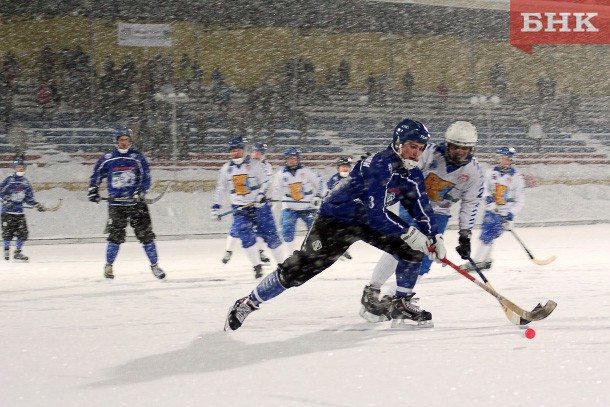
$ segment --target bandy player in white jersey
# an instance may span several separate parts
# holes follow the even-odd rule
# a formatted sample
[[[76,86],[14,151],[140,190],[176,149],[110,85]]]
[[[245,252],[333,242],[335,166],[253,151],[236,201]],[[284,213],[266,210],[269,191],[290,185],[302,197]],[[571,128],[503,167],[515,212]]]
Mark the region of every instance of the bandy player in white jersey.
[[[516,153],[515,149],[511,147],[501,147],[496,152],[498,159],[498,164],[489,169],[485,177],[485,213],[481,228],[480,245],[473,259],[481,270],[490,269],[492,264],[491,254],[493,243],[505,230],[512,230],[514,220],[523,207],[525,200],[525,182],[522,175],[513,164],[514,157]],[[472,271],[472,266],[469,262],[462,267]]]
[[[281,247],[282,242],[278,235],[276,226],[268,203],[267,194],[270,187],[270,180],[262,163],[245,155],[245,142],[239,135],[229,141],[228,146],[231,160],[223,165],[220,170],[211,212],[212,219],[220,219],[222,203],[228,193],[233,212],[233,221],[230,231],[230,235],[241,239],[243,248],[252,264],[256,278],[262,277],[262,270],[260,257],[256,244],[257,235],[261,237],[271,250],[278,263],[284,261],[285,255]]]
[[[451,208],[455,202],[461,201],[458,221],[459,227],[459,246],[455,249],[462,258],[470,257],[471,246],[470,240],[478,208],[482,199],[484,178],[483,171],[474,156],[474,148],[478,139],[476,127],[467,121],[455,121],[446,130],[444,143],[428,143],[417,164],[424,174],[426,192],[435,215],[438,233],[443,234],[451,216]],[[403,260],[399,261],[385,252],[376,265],[369,284],[365,286],[361,302],[364,307],[360,314],[366,313],[369,303],[376,303],[382,285],[401,267],[407,267]],[[433,261],[424,256],[420,269],[420,276],[428,272]],[[405,286],[412,291],[417,280],[399,283],[397,288],[403,290]],[[415,225],[405,211],[399,210],[400,217]],[[363,315],[364,318],[374,322],[377,318]]]
[[[301,219],[309,230],[321,205],[324,188],[324,182],[321,176],[309,168],[302,165],[300,161],[301,151],[295,147],[290,147],[283,152],[287,164],[276,172],[273,183],[273,199],[282,202],[281,224],[282,228],[282,238],[289,248],[289,252],[299,249],[293,244],[297,220]]]

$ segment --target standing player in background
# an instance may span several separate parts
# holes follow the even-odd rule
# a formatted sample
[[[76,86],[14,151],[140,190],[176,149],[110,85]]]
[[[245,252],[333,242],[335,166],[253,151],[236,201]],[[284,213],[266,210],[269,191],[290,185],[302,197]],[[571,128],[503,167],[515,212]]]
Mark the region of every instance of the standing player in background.
[[[327,194],[333,189],[335,185],[348,176],[351,169],[351,165],[352,161],[350,157],[341,157],[337,159],[337,171],[327,182]],[[352,260],[351,254],[347,250],[343,255],[342,259]]]
[[[442,235],[438,234],[424,185],[423,175],[417,165],[418,159],[430,137],[427,128],[419,122],[405,119],[395,127],[391,143],[388,148],[358,162],[345,181],[338,184],[325,199],[315,220],[300,250],[295,252],[272,273],[266,276],[248,296],[238,299],[230,309],[225,324],[225,330],[237,330],[250,313],[259,309],[260,304],[278,296],[288,288],[300,286],[332,265],[350,245],[360,240],[408,261],[410,266],[402,281],[417,278],[424,253],[428,256],[441,259],[446,256]],[[391,318],[398,321],[411,320],[423,325],[431,321],[432,315],[412,303],[412,297],[399,290],[391,302]],[[418,226],[410,226],[396,215],[390,208],[396,205],[405,206]]]
[[[352,161],[350,157],[341,157],[337,159],[337,173],[331,176],[331,177],[327,182],[327,188],[328,192],[333,189],[334,186],[339,182],[344,179],[348,176],[351,169],[351,165]]]
[[[267,144],[263,143],[254,143],[252,148],[251,157],[254,160],[261,162],[270,181],[273,175],[272,166],[267,160],[265,156],[268,149]],[[230,233],[227,237],[225,254],[221,262],[225,264],[230,261],[235,248],[237,236],[232,236]],[[262,263],[269,263],[270,259],[265,255],[263,249],[259,249],[260,259]]]
[[[501,236],[504,231],[512,230],[515,218],[523,207],[525,199],[525,182],[522,175],[513,164],[515,149],[511,147],[501,147],[496,152],[498,159],[498,164],[487,171],[485,179],[485,212],[481,229],[480,244],[473,259],[480,270],[490,269],[492,264],[491,253],[494,240]],[[461,267],[469,271],[474,271],[472,264],[468,263]]]
[[[165,278],[165,274],[158,264],[158,256],[152,224],[148,206],[145,201],[145,196],[151,185],[150,169],[147,161],[143,154],[131,147],[132,137],[131,129],[124,127],[115,130],[113,136],[117,145],[115,149],[101,157],[95,165],[89,184],[88,199],[92,202],[99,203],[101,199],[99,192],[100,185],[105,179],[108,195],[108,213],[107,230],[108,234],[104,277],[108,279],[114,279],[113,264],[117,257],[121,243],[125,242],[127,223],[131,225],[149,260],[152,273],[156,278],[161,279]]]
[[[36,200],[29,180],[25,178],[26,164],[22,158],[17,158],[13,163],[14,173],[5,179],[0,185],[0,199],[2,204],[1,213],[2,233],[4,252],[4,259],[8,261],[10,257],[10,244],[13,238],[16,239],[13,259],[21,261],[27,261],[30,259],[22,253],[23,246],[29,235],[24,209],[24,204],[35,207],[38,211],[42,212],[47,209]]]
[[[476,127],[467,121],[456,121],[447,128],[445,135],[445,142],[439,144],[429,143],[420,158],[418,165],[424,174],[426,190],[434,212],[438,233],[444,234],[451,215],[451,207],[456,202],[461,201],[458,221],[459,229],[459,244],[455,249],[464,260],[470,256],[472,230],[483,193],[483,171],[474,157],[474,149],[478,139]],[[387,312],[379,314],[379,309],[388,308],[390,304],[380,302],[379,297],[381,287],[391,276],[407,266],[404,262],[384,252],[378,262],[368,285],[364,288],[361,300],[362,308],[360,315],[372,322],[387,320]],[[420,276],[428,273],[433,261],[425,257],[421,263]],[[414,223],[403,207],[399,212],[402,219],[412,224]]]
[[[309,230],[320,207],[324,190],[324,183],[322,177],[309,168],[302,165],[300,161],[301,151],[295,147],[291,147],[285,150],[284,155],[286,165],[276,172],[273,184],[273,199],[282,202],[281,224],[283,241],[288,245],[289,252],[299,249],[294,242],[297,220],[301,219]]]
[[[211,214],[212,219],[221,220],[221,213],[222,203],[228,193],[233,213],[233,221],[229,232],[231,236],[239,237],[247,256],[253,267],[255,278],[259,278],[263,276],[260,255],[256,245],[257,235],[261,237],[270,249],[278,264],[285,260],[286,256],[282,247],[282,242],[278,235],[267,196],[271,183],[265,168],[260,162],[245,155],[245,141],[240,135],[229,140],[228,147],[231,160],[224,164],[220,170],[212,205]]]

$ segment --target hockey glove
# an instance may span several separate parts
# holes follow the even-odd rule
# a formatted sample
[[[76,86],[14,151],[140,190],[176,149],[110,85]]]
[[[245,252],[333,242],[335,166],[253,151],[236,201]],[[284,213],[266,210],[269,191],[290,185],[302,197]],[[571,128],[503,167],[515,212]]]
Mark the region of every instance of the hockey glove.
[[[255,201],[255,205],[253,205],[257,208],[261,208],[265,205],[266,201],[266,197],[264,194],[260,193],[256,196]]]
[[[221,219],[221,214],[220,209],[221,209],[220,205],[216,205],[218,204],[214,205],[213,206],[211,210],[211,219],[220,221]]]
[[[88,200],[92,202],[99,203],[101,199],[100,198],[98,187],[90,187],[88,191]]]
[[[471,230],[459,230],[459,240],[458,238],[459,245],[455,249],[462,259],[468,259],[471,255]]]
[[[428,255],[428,248],[431,244],[431,243],[427,236],[420,232],[416,227],[410,226],[405,234],[401,235],[401,239],[404,241],[414,250],[420,251]]]
[[[431,246],[431,247],[434,251],[430,253],[429,257],[432,261],[436,259],[441,260],[445,258],[446,256],[446,250],[444,244],[444,239],[442,234],[437,234],[435,237],[435,241]]]
[[[40,212],[45,212],[46,210],[46,208],[40,203],[36,203],[34,207]]]
[[[322,203],[322,201],[321,197],[317,196],[316,196],[314,197],[313,197],[310,203],[311,208],[316,209],[316,210],[319,209]]]

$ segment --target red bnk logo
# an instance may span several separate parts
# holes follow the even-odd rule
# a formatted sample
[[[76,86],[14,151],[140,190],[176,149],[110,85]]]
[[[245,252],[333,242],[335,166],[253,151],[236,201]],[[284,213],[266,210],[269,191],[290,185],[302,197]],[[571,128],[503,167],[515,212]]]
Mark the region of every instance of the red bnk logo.
[[[537,44],[610,44],[610,0],[531,1],[521,0],[510,0],[510,41],[512,45],[528,53],[532,54],[532,45]]]

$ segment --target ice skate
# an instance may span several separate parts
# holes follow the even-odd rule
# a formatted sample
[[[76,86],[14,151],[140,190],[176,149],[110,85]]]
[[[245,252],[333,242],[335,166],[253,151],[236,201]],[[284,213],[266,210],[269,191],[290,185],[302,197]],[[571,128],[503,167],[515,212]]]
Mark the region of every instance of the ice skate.
[[[380,289],[369,285],[364,287],[361,302],[362,306],[359,315],[369,322],[381,322],[390,320],[390,301],[384,296],[381,300],[379,299]]]
[[[29,261],[29,257],[24,255],[21,251],[22,250],[15,250],[13,257],[14,259],[20,261],[25,262]],[[6,251],[5,253],[5,258],[6,256]]]
[[[152,265],[151,266],[151,270],[155,277],[159,279],[163,279],[165,278],[165,274],[163,270],[156,264]]]
[[[392,320],[391,324],[392,328],[429,328],[434,326],[432,320],[432,314],[429,312],[421,309],[414,304],[419,298],[413,298],[415,293],[411,293],[405,297],[400,297],[396,296],[392,298],[390,309],[390,316]],[[416,324],[408,323],[412,321]]]
[[[106,264],[105,266],[104,273],[104,277],[107,279],[114,279],[113,268],[114,267],[110,264]]]
[[[225,253],[225,254],[221,261],[222,261],[223,264],[225,264],[229,262],[232,256],[232,251],[227,250]]]
[[[7,262],[10,258],[10,250],[7,248],[5,248],[4,251],[4,258]]]
[[[254,311],[259,310],[259,305],[255,304],[249,296],[247,296],[236,301],[234,305],[230,308],[226,320],[224,328],[225,331],[230,330],[235,330],[239,329],[248,315]]]
[[[262,267],[260,264],[255,266],[254,267],[255,278],[257,279],[260,278],[263,276]]]
[[[345,251],[342,257],[343,258],[347,260],[351,260],[352,258],[351,254],[347,251]]]
[[[263,263],[269,263],[270,261],[270,260],[265,254],[263,250],[259,250],[260,260]]]

